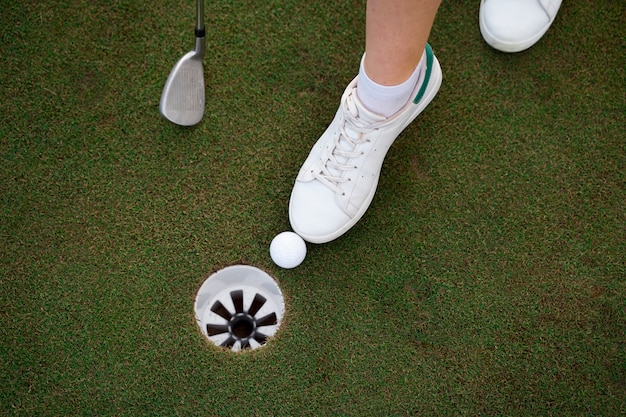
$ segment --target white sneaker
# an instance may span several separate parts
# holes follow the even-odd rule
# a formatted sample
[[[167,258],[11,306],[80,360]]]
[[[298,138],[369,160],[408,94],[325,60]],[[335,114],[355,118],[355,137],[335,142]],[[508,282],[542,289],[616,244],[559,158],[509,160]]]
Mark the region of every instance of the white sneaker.
[[[374,196],[385,155],[396,138],[430,103],[438,91],[442,81],[441,67],[428,44],[425,51],[426,63],[414,92],[415,98],[394,115],[388,118],[369,112],[362,104],[356,94],[357,77],[350,83],[343,94],[340,106],[332,122],[314,146],[299,172],[291,196],[289,210],[291,226],[303,239],[313,243],[324,243],[338,238],[354,226],[365,213]]]
[[[492,47],[503,52],[519,52],[530,47],[540,40],[552,24],[563,0],[481,0],[479,16],[480,29],[484,39]]]

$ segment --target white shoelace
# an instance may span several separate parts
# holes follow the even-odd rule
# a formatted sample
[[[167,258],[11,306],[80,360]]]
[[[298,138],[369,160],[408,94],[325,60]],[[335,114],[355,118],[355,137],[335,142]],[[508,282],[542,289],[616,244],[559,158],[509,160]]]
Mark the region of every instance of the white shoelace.
[[[356,92],[356,88],[346,98],[345,103],[342,103],[344,116],[340,122],[338,130],[334,135],[334,146],[327,159],[321,159],[322,170],[318,172],[313,171],[312,173],[317,179],[336,193],[341,195],[346,194],[342,188],[342,184],[350,181],[349,177],[344,176],[344,172],[358,169],[357,166],[347,164],[350,159],[358,157],[364,153],[358,150],[358,146],[370,141],[365,137],[375,128],[369,127],[360,119],[358,109],[354,99]]]

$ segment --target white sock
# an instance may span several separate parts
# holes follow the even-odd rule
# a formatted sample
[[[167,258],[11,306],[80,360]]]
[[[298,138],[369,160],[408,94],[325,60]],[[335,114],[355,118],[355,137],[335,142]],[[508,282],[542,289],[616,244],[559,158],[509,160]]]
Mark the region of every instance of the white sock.
[[[368,110],[386,117],[390,117],[397,112],[411,100],[421,72],[423,58],[409,78],[401,84],[391,86],[387,86],[379,84],[370,79],[367,75],[364,68],[364,62],[365,54],[361,61],[357,85],[357,94],[361,102]]]

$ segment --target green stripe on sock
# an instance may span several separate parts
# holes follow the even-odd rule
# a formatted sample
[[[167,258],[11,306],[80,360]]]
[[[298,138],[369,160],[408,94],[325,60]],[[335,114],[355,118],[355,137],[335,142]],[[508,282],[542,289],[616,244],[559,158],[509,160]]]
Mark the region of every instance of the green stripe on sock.
[[[424,80],[418,92],[413,101],[416,104],[421,100],[425,93],[432,71],[432,67],[434,59],[434,55],[432,49],[427,42],[425,50],[426,54],[426,70]]]

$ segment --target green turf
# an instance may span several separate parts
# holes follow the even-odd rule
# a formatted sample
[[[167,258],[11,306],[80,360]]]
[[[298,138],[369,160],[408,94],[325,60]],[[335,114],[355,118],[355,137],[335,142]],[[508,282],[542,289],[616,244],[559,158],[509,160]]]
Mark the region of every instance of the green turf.
[[[344,237],[325,245],[310,245],[305,264],[289,272],[273,266],[267,251],[273,235],[289,227],[287,209],[292,182],[308,150],[333,116],[344,86],[356,73],[363,46],[364,2],[221,0],[207,3],[206,114],[199,126],[182,129],[163,120],[157,111],[160,92],[172,65],[193,46],[194,3],[172,1],[3,1],[0,19],[0,143],[1,415],[214,416],[530,416],[609,416],[626,414],[626,254],[625,165],[626,6],[622,0],[566,1],[548,35],[529,51],[509,56],[486,47],[477,28],[478,0],[443,2],[430,40],[444,70],[444,83],[432,106],[397,140],[386,161],[378,193],[366,217]],[[193,297],[205,277],[222,266],[241,262],[256,265],[276,277],[287,299],[286,317],[277,337],[261,350],[239,354],[218,350],[201,338],[193,317]]]

